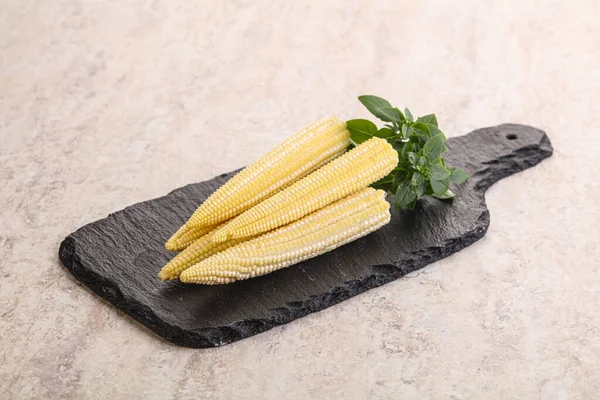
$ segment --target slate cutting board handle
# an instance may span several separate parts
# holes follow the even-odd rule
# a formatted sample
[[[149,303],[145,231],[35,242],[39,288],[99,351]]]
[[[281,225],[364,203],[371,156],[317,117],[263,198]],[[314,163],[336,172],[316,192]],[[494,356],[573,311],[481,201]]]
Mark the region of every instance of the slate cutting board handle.
[[[450,150],[445,157],[449,164],[459,166],[465,169],[469,176],[470,186],[483,193],[493,184],[504,177],[538,164],[541,160],[552,155],[553,149],[549,139],[544,131],[530,126],[515,124],[503,124],[496,126],[479,129],[463,136],[452,138],[447,144]],[[454,159],[454,155],[459,154],[459,147],[464,156],[459,161]],[[469,155],[465,164],[464,152]],[[485,146],[480,145],[483,141]]]

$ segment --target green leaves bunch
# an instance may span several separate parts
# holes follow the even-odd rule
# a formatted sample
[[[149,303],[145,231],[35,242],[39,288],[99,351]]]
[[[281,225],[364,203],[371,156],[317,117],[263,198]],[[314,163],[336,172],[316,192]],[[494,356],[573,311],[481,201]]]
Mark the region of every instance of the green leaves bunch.
[[[447,166],[442,154],[448,150],[445,144],[446,138],[440,129],[435,114],[429,114],[415,119],[410,111],[406,108],[402,111],[398,108],[394,107],[385,99],[370,95],[358,96],[359,101],[375,116],[385,123],[383,127],[379,128],[371,121],[364,119],[355,119],[347,121],[347,128],[350,132],[352,145],[355,146],[373,137],[385,138],[399,153],[399,161],[397,168],[388,175],[372,185],[374,188],[386,190],[395,195],[395,208],[413,210],[418,199],[428,195],[441,199],[451,199],[455,194],[449,189],[450,183],[461,183],[466,181],[468,177],[463,169]]]

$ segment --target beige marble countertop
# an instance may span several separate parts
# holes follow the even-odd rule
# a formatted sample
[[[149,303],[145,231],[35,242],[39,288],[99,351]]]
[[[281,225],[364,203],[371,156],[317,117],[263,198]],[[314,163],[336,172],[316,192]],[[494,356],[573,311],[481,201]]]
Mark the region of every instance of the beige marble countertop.
[[[168,399],[191,398],[338,399],[389,398],[482,399],[596,399],[600,390],[600,189],[597,163],[600,157],[600,1],[352,1],[346,0],[294,1],[49,1],[3,0],[0,9],[0,399]],[[135,202],[158,197],[179,186],[243,166],[303,126],[325,115],[366,116],[355,96],[375,93],[420,113],[435,112],[450,137],[478,128],[510,121],[545,128],[555,148],[554,156],[535,168],[501,181],[487,193],[492,223],[486,236],[469,248],[423,270],[328,309],[226,347],[202,351],[170,345],[83,287],[61,266],[56,255],[60,241],[71,231]]]

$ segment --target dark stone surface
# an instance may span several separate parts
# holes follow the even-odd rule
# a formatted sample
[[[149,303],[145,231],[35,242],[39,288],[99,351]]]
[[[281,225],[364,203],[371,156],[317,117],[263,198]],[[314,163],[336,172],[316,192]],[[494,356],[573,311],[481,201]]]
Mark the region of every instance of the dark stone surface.
[[[463,167],[471,177],[467,183],[452,187],[457,196],[452,202],[428,198],[420,201],[414,212],[394,212],[391,223],[374,233],[329,253],[268,275],[228,285],[211,286],[185,285],[176,281],[162,282],[157,277],[158,270],[174,255],[164,250],[163,243],[188,217],[199,203],[230,177],[232,173],[178,189],[163,197],[134,205],[81,228],[67,237],[61,245],[59,255],[62,262],[73,275],[96,293],[164,338],[179,345],[194,347],[220,346],[248,337],[338,303],[365,291],[394,280],[458,251],[480,239],[486,232],[490,219],[484,197],[487,188],[500,179],[533,166],[552,154],[552,146],[544,132],[530,127],[518,125],[503,125],[475,131],[467,135],[449,140],[447,158],[449,164]]]

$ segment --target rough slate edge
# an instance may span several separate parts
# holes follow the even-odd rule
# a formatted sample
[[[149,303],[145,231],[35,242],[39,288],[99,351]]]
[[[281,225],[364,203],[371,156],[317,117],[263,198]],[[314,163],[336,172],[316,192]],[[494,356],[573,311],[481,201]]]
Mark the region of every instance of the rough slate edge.
[[[370,266],[376,273],[362,280],[352,280],[344,282],[343,286],[337,286],[328,292],[313,296],[307,300],[288,303],[286,307],[271,309],[269,318],[251,319],[216,328],[203,328],[197,331],[202,338],[190,339],[187,331],[176,326],[168,325],[154,314],[150,308],[136,301],[125,302],[111,286],[111,282],[94,272],[83,267],[75,251],[75,240],[68,236],[60,246],[59,255],[62,262],[75,277],[99,295],[161,336],[174,343],[184,346],[198,348],[221,346],[262,332],[339,303],[368,290],[390,282],[459,251],[482,238],[487,231],[490,221],[490,215],[485,203],[485,194],[480,203],[484,210],[477,220],[478,226],[461,237],[447,242],[444,246],[428,247],[415,252],[406,253],[406,257],[393,264],[374,265]],[[494,175],[488,170],[481,172],[485,179],[479,181],[475,188],[487,188],[501,179],[531,167],[552,155],[552,147],[548,138],[545,134],[538,148],[523,147],[516,152],[493,161]],[[223,178],[229,174],[222,174],[215,178],[200,183],[206,183]]]

